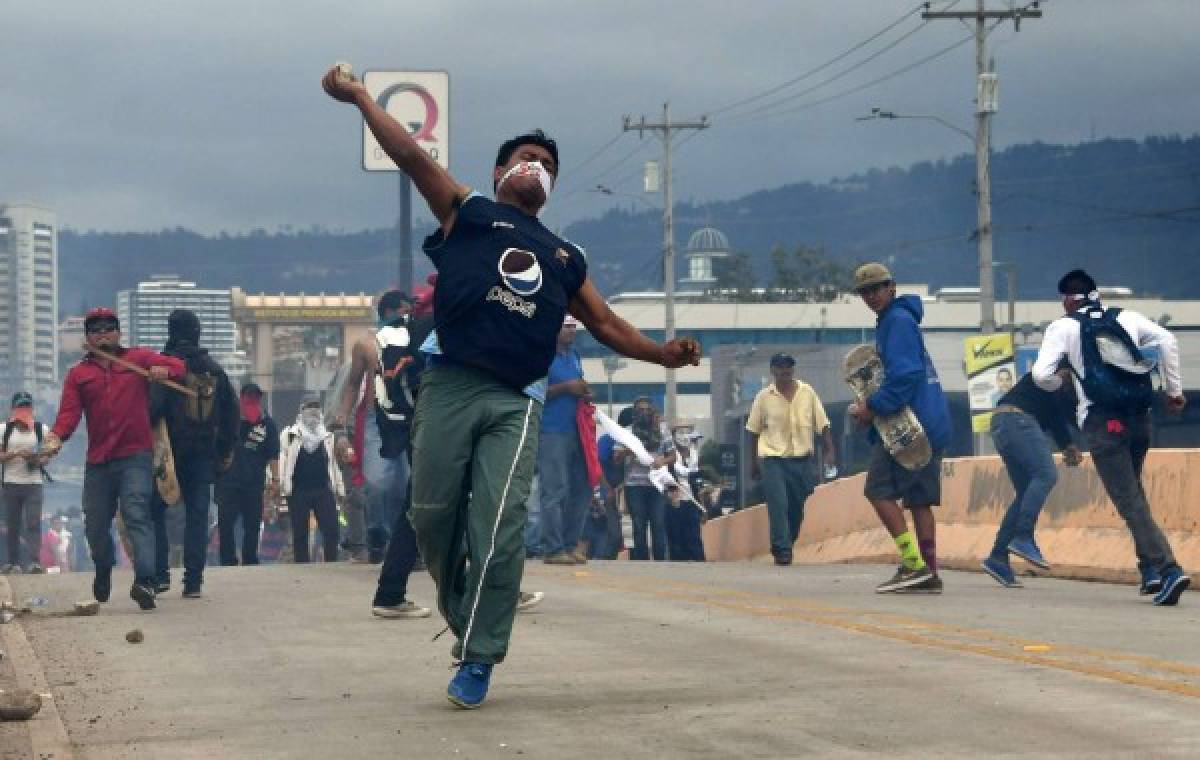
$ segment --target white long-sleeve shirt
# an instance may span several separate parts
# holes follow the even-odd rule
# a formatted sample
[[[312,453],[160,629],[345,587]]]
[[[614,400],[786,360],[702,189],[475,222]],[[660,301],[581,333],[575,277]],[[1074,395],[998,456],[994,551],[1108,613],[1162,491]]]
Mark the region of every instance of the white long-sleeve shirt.
[[[1073,380],[1078,400],[1077,414],[1078,424],[1082,426],[1092,402],[1087,398],[1079,381],[1085,374],[1083,363],[1079,323],[1072,317],[1066,316],[1056,320],[1047,327],[1032,372],[1035,383],[1044,390],[1054,391],[1061,387],[1062,380],[1056,373],[1060,360],[1066,355],[1075,373]],[[1138,312],[1123,309],[1117,316],[1117,320],[1138,347],[1154,346],[1158,349],[1165,390],[1170,397],[1183,395],[1178,343],[1174,335],[1163,327]]]

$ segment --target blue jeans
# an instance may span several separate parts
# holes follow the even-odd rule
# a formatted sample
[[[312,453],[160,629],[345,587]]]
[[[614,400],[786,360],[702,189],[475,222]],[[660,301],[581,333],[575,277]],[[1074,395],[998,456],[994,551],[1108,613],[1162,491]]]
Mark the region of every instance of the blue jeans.
[[[153,485],[151,452],[147,451],[106,462],[86,465],[82,499],[85,522],[85,532],[98,575],[108,575],[115,563],[115,550],[111,532],[113,521],[119,509],[133,553],[135,582],[152,586],[155,579],[155,543],[151,504]]]
[[[575,551],[581,537],[592,496],[586,465],[578,432],[550,433],[542,432],[538,453],[538,466],[540,490],[541,549],[546,556]]]
[[[209,542],[209,524],[214,465],[211,459],[176,459],[176,476],[178,480],[184,506],[183,562],[184,566],[183,582],[185,586],[202,584]],[[169,582],[169,544],[166,521],[167,507],[155,489],[153,493],[153,517],[155,537],[155,581]]]
[[[369,550],[380,553],[387,544],[396,519],[405,512],[405,503],[410,475],[410,465],[407,457],[403,455],[385,460],[380,454],[381,440],[377,424],[370,413],[365,423],[363,450],[364,495],[366,499],[367,542]]]
[[[523,534],[523,539],[527,557],[544,556],[541,547],[541,524],[540,487],[539,478],[535,475],[532,485],[530,495],[527,501],[527,516]]]
[[[666,499],[654,486],[627,486],[625,490],[627,509],[633,521],[633,536],[634,546],[629,555],[630,560],[648,560],[652,554],[654,560],[661,561],[666,559],[667,542],[666,527]],[[647,545],[647,527],[650,533],[650,547],[649,552]]]
[[[1036,420],[1028,414],[1015,412],[994,413],[991,420],[991,432],[996,449],[1005,465],[1016,493],[1000,524],[991,554],[992,559],[1007,562],[1009,543],[1015,538],[1032,540],[1036,522],[1047,499],[1057,480],[1057,473],[1049,441]]]
[[[805,502],[815,488],[811,457],[763,457],[762,462],[762,484],[767,506],[772,554],[779,556],[790,556],[803,520]]]

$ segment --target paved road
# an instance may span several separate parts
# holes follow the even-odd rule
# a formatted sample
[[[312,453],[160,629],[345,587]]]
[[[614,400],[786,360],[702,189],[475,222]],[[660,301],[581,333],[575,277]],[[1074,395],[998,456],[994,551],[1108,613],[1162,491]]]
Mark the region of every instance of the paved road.
[[[95,618],[55,617],[87,592],[87,576],[12,578],[17,599],[43,594],[52,602],[22,624],[77,758],[342,758],[943,757],[1200,757],[1200,594],[1186,595],[1179,609],[1154,609],[1130,587],[1032,578],[1024,590],[1005,590],[979,574],[946,573],[947,593],[940,597],[875,595],[871,588],[892,570],[876,566],[775,567],[758,563],[679,565],[623,562],[562,569],[530,563],[525,586],[546,590],[548,599],[535,613],[520,616],[509,662],[497,669],[490,700],[478,713],[457,712],[442,696],[451,675],[448,640],[430,641],[441,627],[437,619],[404,622],[372,620],[367,609],[375,568],[353,565],[213,569],[201,601],[169,595],[155,613],[143,613],[119,596]],[[415,599],[430,601],[430,582],[414,578]],[[131,646],[123,635],[134,626],[145,630],[145,643]]]

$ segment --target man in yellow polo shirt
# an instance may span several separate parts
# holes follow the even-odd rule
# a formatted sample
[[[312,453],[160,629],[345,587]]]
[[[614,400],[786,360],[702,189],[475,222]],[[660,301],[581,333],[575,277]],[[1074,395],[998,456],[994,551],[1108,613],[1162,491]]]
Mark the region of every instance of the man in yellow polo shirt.
[[[805,502],[814,489],[818,479],[813,460],[815,432],[823,436],[823,463],[826,468],[836,467],[836,455],[829,421],[820,400],[812,387],[794,378],[795,358],[785,353],[776,353],[770,360],[771,384],[756,395],[745,427],[752,436],[754,448],[751,471],[754,480],[762,478],[770,524],[771,550],[777,565],[789,565],[792,561],[792,549],[800,530]]]

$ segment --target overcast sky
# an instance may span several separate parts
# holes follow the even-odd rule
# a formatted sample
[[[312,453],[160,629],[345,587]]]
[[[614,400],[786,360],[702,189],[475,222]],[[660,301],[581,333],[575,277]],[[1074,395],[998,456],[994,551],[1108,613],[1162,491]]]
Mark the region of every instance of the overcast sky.
[[[677,199],[721,199],[797,181],[822,182],[868,169],[960,154],[973,148],[965,138],[928,121],[855,122],[874,105],[912,114],[935,114],[970,130],[974,95],[973,46],[969,43],[872,88],[814,105],[928,57],[970,34],[958,21],[933,21],[849,74],[837,75],[922,25],[917,14],[845,59],[770,97],[728,111],[717,110],[797,77],[877,34],[918,4],[900,0],[592,2],[511,1],[502,3],[455,1],[155,0],[0,2],[0,201],[33,200],[57,209],[61,224],[79,229],[142,230],[181,226],[207,233],[318,224],[333,228],[375,228],[395,223],[396,177],[361,171],[361,122],[354,109],[331,102],[319,89],[320,74],[336,60],[349,60],[357,69],[447,69],[450,73],[451,170],[468,185],[486,185],[496,145],[506,136],[540,125],[559,140],[563,173],[545,218],[556,226],[639,200],[641,163],[657,154],[657,142],[627,133],[581,168],[577,166],[620,133],[622,115],[658,117],[665,99],[678,119],[713,113],[712,128],[689,140],[677,153]],[[988,39],[1001,81],[993,147],[1034,140],[1069,143],[1096,137],[1194,133],[1200,123],[1200,89],[1197,85],[1200,3],[1192,0],[1045,0],[1043,19],[997,28]],[[586,191],[600,182],[614,189],[613,197]],[[972,8],[975,0],[960,0],[955,10]]]

